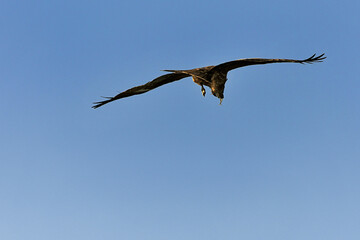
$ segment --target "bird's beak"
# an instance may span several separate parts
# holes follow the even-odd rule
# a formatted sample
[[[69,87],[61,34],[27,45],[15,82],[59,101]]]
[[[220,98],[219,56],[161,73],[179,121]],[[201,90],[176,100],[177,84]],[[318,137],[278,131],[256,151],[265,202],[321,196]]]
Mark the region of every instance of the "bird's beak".
[[[220,102],[219,105],[221,105],[223,100],[223,98],[220,98]]]

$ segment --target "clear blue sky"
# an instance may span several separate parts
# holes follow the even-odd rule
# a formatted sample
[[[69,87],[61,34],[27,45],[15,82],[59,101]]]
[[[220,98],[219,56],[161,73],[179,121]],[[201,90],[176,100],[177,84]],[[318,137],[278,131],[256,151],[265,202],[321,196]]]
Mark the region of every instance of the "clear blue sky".
[[[359,1],[310,0],[298,1],[195,1],[78,0],[48,1],[1,0],[0,5],[0,99],[1,105],[0,128],[0,238],[6,240],[77,240],[81,239],[172,240],[279,240],[360,239],[360,89],[359,46],[360,32]],[[92,102],[146,82],[162,74],[161,69],[184,69],[205,66],[235,59],[253,57],[302,59],[323,51],[327,56],[326,62],[311,65],[289,64],[276,64],[238,69],[229,73],[223,105],[219,107],[218,100],[210,94],[203,98],[199,87],[188,78],[162,87],[148,93],[114,102],[96,110],[91,109]]]

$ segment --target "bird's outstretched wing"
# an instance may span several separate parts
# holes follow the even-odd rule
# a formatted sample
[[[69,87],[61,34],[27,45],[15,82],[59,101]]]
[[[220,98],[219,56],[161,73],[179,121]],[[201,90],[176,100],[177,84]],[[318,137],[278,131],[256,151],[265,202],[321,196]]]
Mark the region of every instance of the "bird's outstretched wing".
[[[113,97],[103,97],[107,99],[107,100],[96,102],[94,102],[94,106],[91,107],[95,109],[102,106],[103,105],[116,100],[127,97],[144,93],[154,89],[165,84],[173,82],[189,76],[191,76],[189,74],[181,73],[172,73],[170,74],[166,74],[159,77],[143,85],[137,86],[120,93],[117,95]]]
[[[317,54],[315,54],[310,57],[306,59],[302,60],[286,59],[273,59],[253,58],[241,59],[223,63],[216,66],[211,70],[213,71],[217,71],[225,73],[234,69],[246,66],[259,64],[278,63],[282,62],[305,63],[322,62],[326,57],[322,54],[318,56],[315,55]]]

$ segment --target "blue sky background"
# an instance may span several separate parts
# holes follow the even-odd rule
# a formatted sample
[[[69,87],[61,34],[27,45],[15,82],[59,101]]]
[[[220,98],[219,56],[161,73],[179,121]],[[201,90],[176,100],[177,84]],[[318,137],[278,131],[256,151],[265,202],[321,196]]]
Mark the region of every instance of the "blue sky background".
[[[1,0],[0,5],[0,150],[0,238],[8,240],[77,239],[176,240],[190,239],[266,240],[360,239],[360,89],[359,48],[360,28],[360,1],[309,0],[299,1],[210,1],[171,1],[101,0],[41,1]],[[323,51],[327,56],[326,62],[311,65],[289,64],[276,64],[243,68],[230,72],[222,107],[218,105],[218,99],[209,94],[203,99],[199,87],[188,78],[162,87],[148,93],[114,102],[96,110],[90,108],[93,102],[153,79],[161,74],[160,69],[184,69],[211,65],[235,59],[251,57],[302,59]]]

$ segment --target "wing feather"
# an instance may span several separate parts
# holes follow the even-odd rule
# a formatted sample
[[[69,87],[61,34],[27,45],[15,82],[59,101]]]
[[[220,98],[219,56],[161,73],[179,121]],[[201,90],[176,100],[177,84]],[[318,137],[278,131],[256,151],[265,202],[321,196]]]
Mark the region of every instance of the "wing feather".
[[[310,57],[306,59],[302,60],[288,59],[271,59],[257,58],[253,58],[241,59],[223,63],[216,66],[211,70],[214,71],[218,71],[226,73],[234,69],[246,66],[252,65],[263,64],[274,63],[287,62],[300,63],[304,64],[305,63],[322,62],[326,57],[322,54],[318,56],[315,55],[317,54],[315,54]]]
[[[129,97],[135,95],[142,94],[165,84],[180,80],[181,79],[190,76],[189,74],[181,73],[172,73],[170,74],[166,74],[159,77],[143,85],[137,86],[120,93],[117,95],[113,97],[103,97],[107,99],[107,100],[96,102],[94,102],[94,106],[91,107],[95,109],[104,105],[108,103],[122,98]]]

